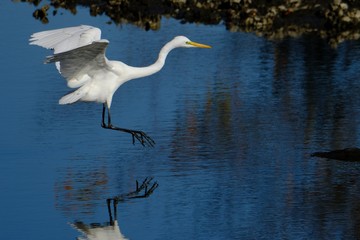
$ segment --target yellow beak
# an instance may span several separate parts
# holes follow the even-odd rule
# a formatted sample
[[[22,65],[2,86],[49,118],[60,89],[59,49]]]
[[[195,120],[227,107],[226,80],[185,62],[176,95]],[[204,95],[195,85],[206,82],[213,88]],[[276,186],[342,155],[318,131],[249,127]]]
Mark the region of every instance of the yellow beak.
[[[203,44],[190,41],[186,43],[195,47],[202,48],[213,48],[211,46]]]

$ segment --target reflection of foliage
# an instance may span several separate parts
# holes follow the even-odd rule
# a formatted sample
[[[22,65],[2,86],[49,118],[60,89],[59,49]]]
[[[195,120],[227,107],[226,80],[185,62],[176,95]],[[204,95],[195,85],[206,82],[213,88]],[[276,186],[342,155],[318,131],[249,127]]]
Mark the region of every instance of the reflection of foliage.
[[[34,17],[41,20],[44,24],[48,22],[47,13],[52,7],[54,16],[60,7],[76,14],[76,5],[88,7],[92,16],[107,15],[115,24],[131,23],[148,30],[156,30],[160,28],[161,16],[172,17],[184,23],[189,22],[208,24],[218,24],[222,21],[230,31],[250,31],[269,38],[283,38],[289,36],[298,36],[310,32],[314,32],[325,38],[329,38],[330,42],[335,45],[345,39],[358,39],[357,30],[360,26],[360,4],[356,1],[347,1],[337,0],[330,3],[319,0],[288,0],[284,1],[276,0],[261,0],[257,1],[243,0],[208,1],[204,0],[179,0],[175,1],[167,0],[51,0],[49,5],[45,5],[34,12]],[[21,0],[29,2],[37,7],[43,0]]]
[[[61,8],[68,10],[74,14],[76,14],[76,5],[89,7],[90,11],[90,15],[95,16],[104,14],[110,17],[111,21],[117,24],[127,23],[131,23],[148,30],[156,30],[160,28],[161,15],[174,17],[174,18],[183,20],[185,22],[199,22],[211,24],[218,24],[221,20],[220,14],[213,14],[213,8],[207,6],[212,6],[217,7],[217,4],[204,3],[202,4],[193,2],[191,3],[186,3],[186,1],[179,1],[145,0],[136,1],[124,0],[62,0],[51,0],[50,6],[55,9],[52,14],[56,14],[58,9]],[[34,12],[34,17],[41,20],[42,22],[47,23],[47,12],[50,8],[47,4]],[[38,6],[42,0],[23,0],[31,3],[36,6]]]
[[[57,208],[61,209],[64,213],[78,212],[81,210],[82,213],[91,213],[93,210],[97,200],[101,200],[105,192],[108,181],[107,170],[103,167],[90,170],[86,170],[82,169],[79,171],[74,168],[69,168],[65,170],[63,178],[56,182],[55,187],[55,192],[56,204]]]
[[[47,12],[49,8],[49,5],[45,5],[39,9],[36,10],[33,14],[34,18],[41,20],[44,23],[48,23]]]

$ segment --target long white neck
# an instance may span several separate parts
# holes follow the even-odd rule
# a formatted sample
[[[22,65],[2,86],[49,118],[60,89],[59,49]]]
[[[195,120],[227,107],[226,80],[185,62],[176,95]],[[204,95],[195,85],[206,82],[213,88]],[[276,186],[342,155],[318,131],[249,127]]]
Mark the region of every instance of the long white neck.
[[[151,75],[161,70],[163,67],[165,63],[166,58],[169,52],[175,48],[177,47],[175,46],[169,42],[162,48],[159,54],[157,61],[151,65],[144,67],[130,67],[133,69],[133,73],[130,75],[130,79],[140,78],[143,77]]]

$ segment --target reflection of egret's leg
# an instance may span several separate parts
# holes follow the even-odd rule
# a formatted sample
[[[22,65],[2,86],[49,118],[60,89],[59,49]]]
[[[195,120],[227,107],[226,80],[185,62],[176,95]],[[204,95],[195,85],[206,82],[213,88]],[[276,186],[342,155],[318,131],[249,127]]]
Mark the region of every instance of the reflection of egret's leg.
[[[153,179],[153,177],[147,177],[142,183],[139,187],[139,181],[136,181],[136,187],[135,191],[134,191],[124,194],[119,195],[112,198],[107,199],[107,200],[109,211],[110,213],[110,203],[113,199],[115,205],[115,200],[116,201],[116,205],[119,201],[123,201],[135,198],[145,198],[150,196],[153,192],[159,185],[157,182],[155,182],[150,186],[152,187],[148,188],[149,185]],[[141,196],[140,194],[144,189],[144,192]],[[114,209],[115,208],[117,207],[114,205]]]
[[[118,200],[116,199],[109,199],[111,198],[107,199],[107,203],[109,218],[110,225],[114,225],[114,221],[117,221],[117,208]],[[111,205],[111,201],[113,201],[113,213],[112,215]],[[114,217],[113,219],[113,215],[114,213]]]
[[[144,197],[146,197],[150,196],[153,192],[159,185],[156,181],[151,187],[151,188],[147,190],[146,188],[145,193]]]
[[[117,207],[118,201],[116,200],[113,201],[114,211],[114,218],[116,222],[117,220]]]
[[[155,141],[145,133],[142,131],[128,129],[116,127],[111,124],[111,120],[110,109],[105,106],[105,102],[103,105],[102,116],[102,121],[101,126],[106,129],[108,129],[120,131],[128,133],[132,135],[132,140],[134,145],[135,141],[135,139],[139,141],[143,146],[147,146],[145,145],[152,147],[155,145]],[[108,116],[108,120],[106,125],[105,121],[105,109],[107,108]]]
[[[153,192],[159,185],[157,182],[153,183],[149,189],[148,190],[148,185],[149,185],[153,178],[154,177],[147,177],[142,183],[139,187],[139,184],[137,180],[136,183],[136,190],[128,193],[126,194],[119,195],[112,198],[109,198],[105,201],[107,201],[108,212],[109,216],[110,225],[114,225],[114,221],[117,221],[117,205],[119,201],[125,202],[123,201],[136,198],[146,198],[150,196]],[[113,214],[112,212],[111,205],[111,201],[113,205]],[[139,195],[142,191],[143,190],[144,190],[144,194],[140,195]],[[113,217],[114,214],[114,219]]]
[[[111,200],[113,199],[107,199],[107,205],[108,209],[109,219],[110,225],[113,225],[114,222],[113,221],[111,207],[110,203],[111,205]]]
[[[158,183],[156,182],[152,185],[149,190],[148,187],[153,178],[154,177],[147,177],[139,187],[139,184],[137,180],[136,183],[136,190],[133,192],[131,192],[127,195],[131,198],[144,198],[150,196],[154,190],[158,187]],[[138,194],[144,189],[144,194],[139,196]]]

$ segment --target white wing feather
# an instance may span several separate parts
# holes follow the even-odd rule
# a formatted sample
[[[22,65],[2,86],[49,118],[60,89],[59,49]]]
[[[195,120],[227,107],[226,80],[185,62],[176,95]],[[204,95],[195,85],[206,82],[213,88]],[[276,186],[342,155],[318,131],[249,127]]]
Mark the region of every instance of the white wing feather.
[[[90,79],[92,74],[96,74],[96,71],[103,69],[107,64],[107,60],[105,56],[105,52],[108,42],[107,40],[101,40],[101,30],[92,26],[82,25],[81,26],[65,28],[40,32],[32,34],[30,40],[29,39],[31,45],[37,45],[45,48],[54,50],[54,55],[47,58],[44,63],[55,62],[58,71],[67,79],[69,88],[77,88],[82,86]]]
[[[82,26],[64,28],[60,29],[39,32],[31,35],[30,42],[31,45],[37,45],[49,49],[54,49],[54,54],[67,51],[92,43],[93,41],[97,41],[101,39],[101,30],[97,28],[90,26],[84,25],[80,25]]]
[[[53,49],[55,54],[67,51],[83,46],[90,44],[94,41],[97,41],[101,39],[101,30],[97,28],[90,26],[84,25],[80,25],[82,26],[64,28],[60,29],[45,31],[40,32],[32,34],[30,40],[30,45],[37,45],[49,49]],[[61,68],[59,63],[56,63],[56,66],[59,72],[61,72]]]
[[[90,44],[67,51],[55,54],[46,58],[45,63],[59,62],[61,65],[61,72],[62,76],[68,80],[69,82],[74,81],[82,82],[87,79],[90,78],[98,72],[107,69],[107,60],[105,56],[105,51],[107,46],[109,42],[106,40],[98,40],[100,41],[95,41]]]

